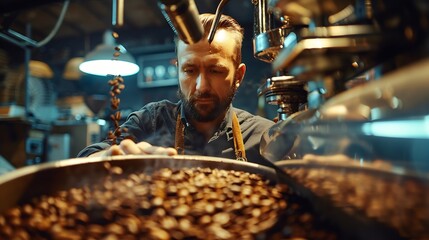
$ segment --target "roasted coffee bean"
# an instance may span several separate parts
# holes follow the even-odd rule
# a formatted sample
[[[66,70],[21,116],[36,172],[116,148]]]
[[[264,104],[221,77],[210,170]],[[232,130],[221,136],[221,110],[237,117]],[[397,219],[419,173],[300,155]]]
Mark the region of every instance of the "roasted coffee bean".
[[[117,85],[119,81],[116,79],[111,79],[113,80],[109,80],[108,83],[111,87],[112,86]]]
[[[111,120],[114,121],[116,120],[115,115],[111,114],[110,117]]]
[[[114,139],[115,137],[114,133],[112,133],[114,132],[110,130],[108,133],[108,139]]]
[[[151,175],[137,172],[126,174],[122,168],[113,165],[109,162],[105,162],[106,176],[102,181],[86,186],[59,191],[57,194],[40,196],[21,206],[12,208],[0,216],[0,239],[152,239],[292,239],[298,237],[310,237],[317,230],[318,236],[326,236],[318,239],[335,239],[335,235],[328,231],[317,229],[313,231],[315,219],[308,211],[302,211],[298,204],[287,204],[291,192],[283,186],[272,185],[257,174],[251,174],[244,172],[205,168],[187,168],[178,170],[160,169]]]
[[[121,93],[121,89],[117,88],[116,88],[111,92],[113,92],[117,95],[119,95]]]
[[[289,175],[321,197],[327,198],[340,208],[351,214],[363,213],[364,216],[375,219],[395,229],[406,239],[429,239],[429,214],[427,214],[429,199],[429,193],[426,189],[426,180],[421,181],[418,178],[396,175],[385,174],[381,172],[377,175],[369,171],[352,171],[322,168],[289,168],[285,170]],[[300,222],[305,221],[313,216],[305,214],[300,217]]]
[[[121,118],[121,112],[119,111],[115,113],[115,120],[118,120],[118,122]]]

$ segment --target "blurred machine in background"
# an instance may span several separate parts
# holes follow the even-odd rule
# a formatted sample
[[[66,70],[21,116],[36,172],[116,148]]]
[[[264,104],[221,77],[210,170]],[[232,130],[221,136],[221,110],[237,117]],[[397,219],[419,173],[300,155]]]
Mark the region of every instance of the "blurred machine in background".
[[[422,0],[405,1],[401,0],[378,1],[358,0],[309,0],[260,0],[253,1],[255,9],[254,53],[256,58],[272,63],[273,77],[267,79],[265,84],[260,87],[258,92],[260,96],[265,96],[267,102],[279,105],[279,121],[263,138],[262,151],[264,156],[273,161],[288,159],[301,159],[305,154],[328,155],[343,154],[359,161],[381,159],[407,164],[428,165],[424,159],[429,158],[429,152],[424,146],[429,144],[428,118],[429,110],[428,84],[429,28],[429,2]]]
[[[264,96],[267,103],[278,105],[279,121],[265,133],[261,141],[261,154],[283,170],[292,180],[290,185],[313,203],[323,217],[337,219],[337,224],[344,226],[357,239],[394,239],[383,233],[378,237],[374,233],[384,228],[369,222],[373,220],[396,230],[401,239],[424,239],[428,237],[429,209],[427,193],[429,164],[429,73],[429,1],[423,0],[254,0],[255,15],[254,56],[260,60],[272,63],[273,74],[258,90],[259,96]],[[347,217],[339,217],[321,203],[325,201],[347,215],[362,219],[360,223],[347,223]],[[356,226],[374,226],[370,231],[356,231]],[[417,184],[423,188],[415,191]],[[406,210],[400,208],[407,205]]]
[[[76,157],[79,151],[92,143],[100,141],[104,135],[103,129],[107,126],[105,121],[98,119],[98,115],[107,102],[107,96],[84,96],[80,95],[67,97],[66,99],[57,99],[52,81],[53,71],[45,62],[31,60],[29,66],[28,91],[25,91],[25,75],[23,66],[6,71],[2,85],[0,103],[0,129],[2,133],[0,137],[0,154],[15,167],[22,167],[27,165]],[[79,80],[80,76],[76,66],[66,66],[63,78],[71,80]],[[28,110],[24,107],[25,98],[28,98]],[[75,59],[72,63],[82,61],[79,59]]]
[[[52,161],[65,159],[70,158],[75,158],[79,152],[87,146],[91,144],[99,141],[105,137],[101,135],[106,131],[102,131],[106,126],[104,119],[99,121],[78,121],[60,122],[56,122],[52,129],[52,133],[49,137],[50,143],[50,151],[48,161]]]
[[[29,74],[28,81],[25,81],[25,76],[24,65],[14,69],[9,69],[2,83],[0,106],[0,129],[2,133],[0,153],[5,158],[15,167],[21,167],[27,165],[43,162],[48,156],[48,137],[50,129],[49,122],[54,120],[56,116],[55,96],[51,79],[53,75],[53,71],[46,63],[38,61],[30,61],[29,66]],[[23,108],[26,98],[28,98],[28,109]],[[28,85],[28,92],[24,90],[27,83]]]

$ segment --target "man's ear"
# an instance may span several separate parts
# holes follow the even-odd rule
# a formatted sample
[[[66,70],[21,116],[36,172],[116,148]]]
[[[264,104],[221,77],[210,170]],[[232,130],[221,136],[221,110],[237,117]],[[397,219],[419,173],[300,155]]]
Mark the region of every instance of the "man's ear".
[[[245,74],[246,70],[246,65],[243,63],[241,63],[238,67],[237,69],[235,79],[236,77],[236,87],[238,88],[240,84],[241,84],[244,79]]]

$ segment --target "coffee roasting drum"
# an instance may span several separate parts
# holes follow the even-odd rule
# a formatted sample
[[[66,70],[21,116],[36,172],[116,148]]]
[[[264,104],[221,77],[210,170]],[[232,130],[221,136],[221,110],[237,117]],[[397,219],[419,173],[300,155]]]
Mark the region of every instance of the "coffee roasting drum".
[[[257,91],[270,104],[278,104],[280,121],[264,134],[261,144],[261,155],[274,163],[272,167],[226,159],[201,156],[119,156],[103,158],[72,159],[26,167],[0,177],[0,195],[5,197],[0,198],[0,239],[429,239],[429,193],[428,189],[429,151],[429,94],[429,58],[429,2],[425,0],[327,0],[253,0],[255,13],[254,50],[255,58],[272,64],[274,74]]]
[[[9,196],[0,200],[0,239],[7,239],[238,239],[278,239],[292,237],[303,237],[329,239],[336,239],[338,230],[326,223],[319,222],[307,202],[289,191],[289,187],[277,184],[280,180],[274,169],[255,164],[220,158],[193,156],[120,156],[107,158],[74,159],[23,168],[0,178],[0,194]]]
[[[420,198],[425,185],[414,177],[376,169],[324,164],[316,165],[304,161],[279,162],[279,166],[284,169],[288,175],[276,171],[276,169],[255,164],[219,158],[196,156],[118,156],[106,158],[72,159],[26,167],[0,177],[0,195],[9,197],[0,199],[0,238],[5,239],[180,239],[188,238],[205,239],[287,239],[291,238],[328,239],[400,239],[402,234],[413,237],[425,236],[427,220],[426,208]],[[407,204],[399,207],[395,200],[405,199]],[[407,189],[400,188],[401,183],[409,185]],[[323,182],[323,187],[317,187],[317,182]],[[423,212],[413,212],[416,208]],[[362,186],[361,182],[370,184]],[[306,184],[300,184],[303,179]]]

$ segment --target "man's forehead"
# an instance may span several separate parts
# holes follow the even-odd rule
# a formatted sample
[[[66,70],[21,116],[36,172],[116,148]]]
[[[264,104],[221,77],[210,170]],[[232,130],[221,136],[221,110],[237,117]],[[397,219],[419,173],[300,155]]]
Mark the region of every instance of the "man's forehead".
[[[223,29],[219,29],[216,33],[214,40],[209,44],[207,39],[202,40],[197,43],[189,45],[181,41],[178,42],[177,50],[178,64],[182,66],[189,65],[199,65],[203,63],[207,66],[217,65],[219,64],[224,65],[228,65],[232,62],[234,62],[234,58],[237,53],[236,50],[236,42],[232,33],[227,31]]]
[[[209,44],[208,41],[207,37],[203,37],[200,41],[195,44],[188,45],[186,43],[179,39],[177,43],[178,44],[178,48],[197,46],[203,44],[212,45],[216,45],[216,43],[224,44],[227,43],[234,43],[235,46],[235,37],[234,33],[231,32],[224,29],[220,29],[216,31],[212,44]]]
[[[177,61],[183,66],[191,66],[198,65],[202,64],[206,66],[224,66],[228,64],[227,62],[229,58],[226,56],[221,57],[220,58],[218,54],[209,54],[201,57],[197,57],[194,55],[185,55],[180,57],[180,61]]]

